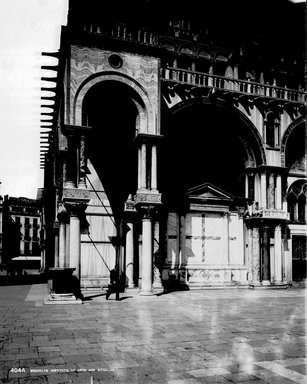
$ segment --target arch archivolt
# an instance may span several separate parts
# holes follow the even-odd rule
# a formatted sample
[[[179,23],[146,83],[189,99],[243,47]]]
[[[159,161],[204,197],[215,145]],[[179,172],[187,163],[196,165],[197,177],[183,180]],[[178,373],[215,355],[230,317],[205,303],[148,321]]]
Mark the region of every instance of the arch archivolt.
[[[157,121],[156,114],[151,103],[147,92],[138,82],[126,75],[111,71],[97,74],[88,78],[81,84],[76,93],[73,104],[73,123],[77,125],[82,125],[82,108],[86,94],[92,87],[104,81],[114,81],[127,85],[132,91],[132,99],[138,111],[137,124],[136,128],[139,132],[155,134],[158,128],[156,123]]]
[[[305,123],[305,118],[302,116],[301,116],[295,120],[289,125],[284,134],[282,138],[281,145],[281,166],[284,167],[286,166],[285,158],[285,154],[287,142],[291,134],[295,128],[304,123]]]

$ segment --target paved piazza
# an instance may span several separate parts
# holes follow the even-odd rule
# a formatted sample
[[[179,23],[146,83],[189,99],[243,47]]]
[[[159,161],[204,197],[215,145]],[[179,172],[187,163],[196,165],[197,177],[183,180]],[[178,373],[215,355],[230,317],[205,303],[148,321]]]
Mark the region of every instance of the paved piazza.
[[[307,382],[306,372],[305,291],[301,289],[273,290],[252,290],[242,289],[220,290],[195,290],[150,297],[139,297],[136,292],[121,293],[121,301],[115,301],[114,295],[106,302],[104,292],[86,292],[87,300],[81,305],[43,305],[43,298],[47,296],[47,286],[43,284],[36,285],[0,287],[1,324],[0,355],[1,370],[0,383],[80,383],[84,384],[129,383],[197,384],[202,383],[302,384]]]

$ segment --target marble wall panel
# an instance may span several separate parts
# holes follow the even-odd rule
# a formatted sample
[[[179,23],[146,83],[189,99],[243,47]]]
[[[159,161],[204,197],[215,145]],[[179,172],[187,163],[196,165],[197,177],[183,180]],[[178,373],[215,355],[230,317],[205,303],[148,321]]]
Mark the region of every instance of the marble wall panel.
[[[243,238],[244,240],[243,231],[243,219],[241,219],[237,213],[231,213],[229,220],[229,244],[230,260],[230,264],[235,264],[244,265],[244,249]]]
[[[168,264],[171,264],[174,269],[177,265],[178,267],[179,259],[179,218],[177,213],[173,212],[172,212],[168,214],[167,231],[167,256]]]
[[[205,254],[204,261],[206,265],[216,264],[220,265],[224,264],[225,258],[224,251],[227,247],[225,246],[226,238],[225,233],[223,233],[224,223],[225,218],[220,214],[206,213],[205,216],[205,230],[204,234],[205,250]]]
[[[81,277],[104,277],[109,278],[109,271],[105,264],[107,264],[110,270],[114,267],[115,263],[115,258],[116,254],[115,249],[111,244],[103,244],[95,243],[96,246],[99,251],[100,255],[98,253],[96,249],[93,244],[89,243],[81,243],[81,255],[82,253],[81,262]],[[102,258],[104,259],[105,263],[103,262]]]

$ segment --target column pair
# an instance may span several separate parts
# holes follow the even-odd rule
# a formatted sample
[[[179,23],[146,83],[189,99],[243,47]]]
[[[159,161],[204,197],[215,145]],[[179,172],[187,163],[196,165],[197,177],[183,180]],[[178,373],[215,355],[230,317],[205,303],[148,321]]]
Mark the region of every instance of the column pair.
[[[86,174],[87,162],[85,140],[85,135],[76,136],[70,135],[67,136],[68,146],[67,156],[64,165],[63,174],[64,172],[65,188],[77,188],[86,189]]]
[[[157,148],[155,144],[152,144],[150,147],[146,142],[142,142],[138,150],[138,190],[144,190],[157,191]],[[150,157],[148,157],[148,149],[150,154]]]

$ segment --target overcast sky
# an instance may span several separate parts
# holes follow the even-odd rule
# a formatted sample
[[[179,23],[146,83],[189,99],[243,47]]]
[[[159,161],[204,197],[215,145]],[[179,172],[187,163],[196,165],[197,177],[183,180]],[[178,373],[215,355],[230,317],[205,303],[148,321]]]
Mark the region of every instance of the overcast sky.
[[[43,172],[40,168],[40,100],[42,83],[40,79],[42,74],[41,65],[50,63],[47,58],[41,56],[41,52],[46,52],[56,51],[59,47],[60,26],[66,25],[67,17],[67,0],[0,0],[0,7],[0,183],[0,195],[6,194],[16,197],[22,196],[36,199],[37,188],[43,187]]]

